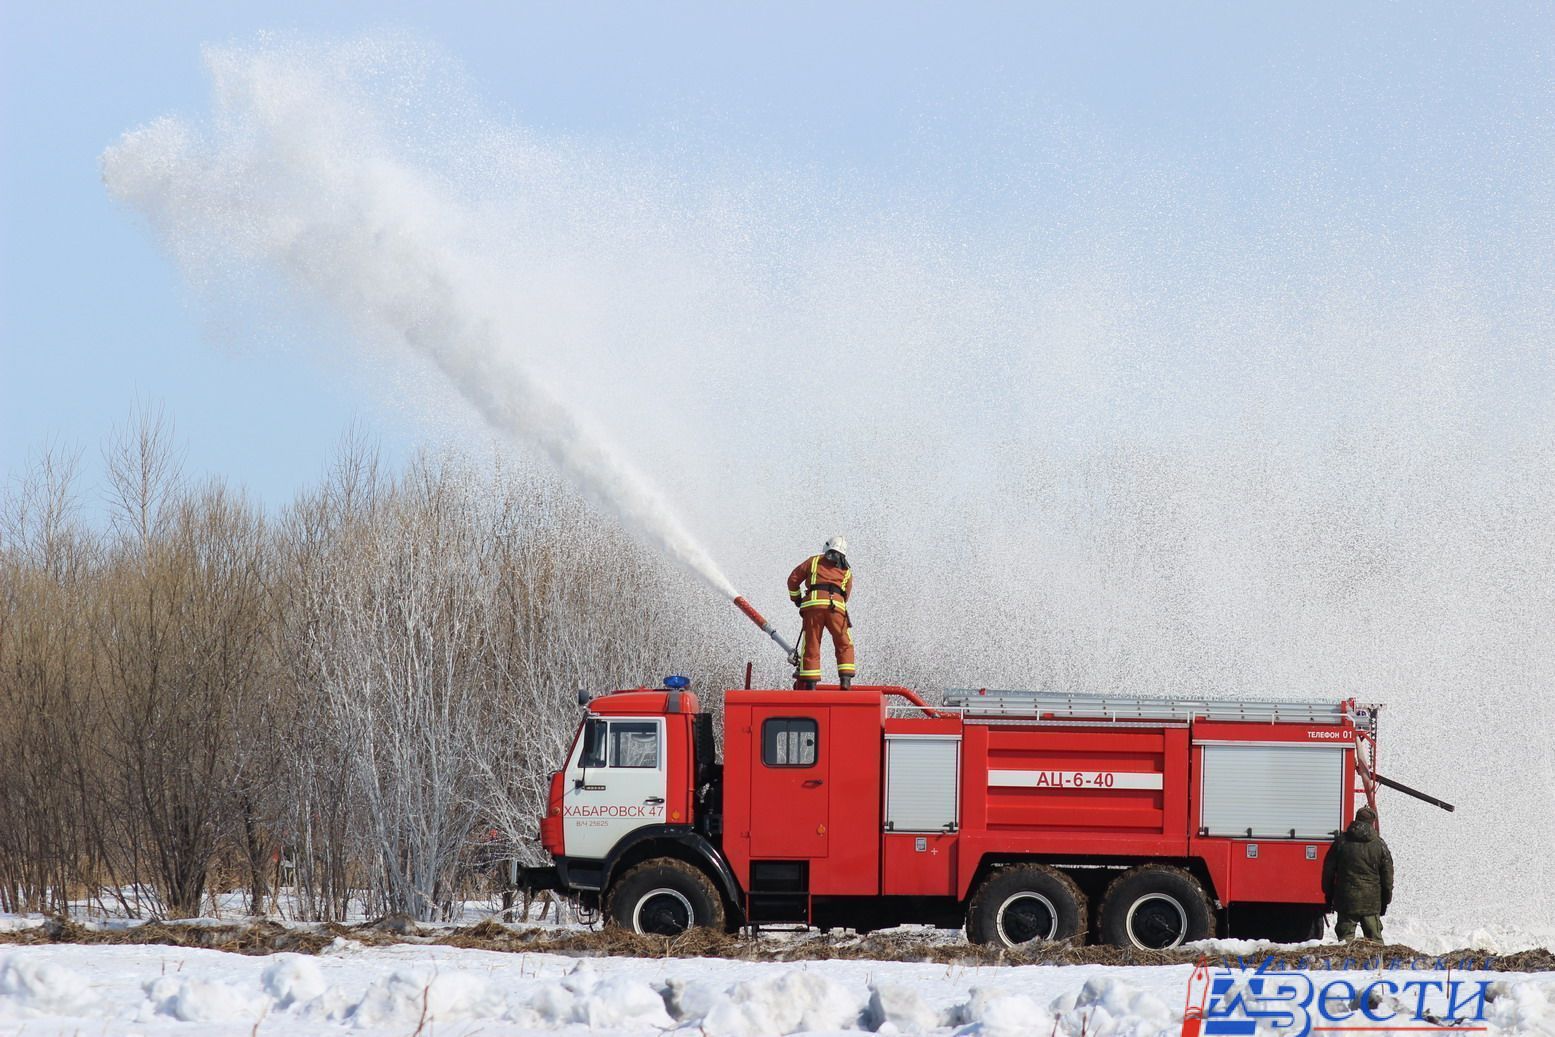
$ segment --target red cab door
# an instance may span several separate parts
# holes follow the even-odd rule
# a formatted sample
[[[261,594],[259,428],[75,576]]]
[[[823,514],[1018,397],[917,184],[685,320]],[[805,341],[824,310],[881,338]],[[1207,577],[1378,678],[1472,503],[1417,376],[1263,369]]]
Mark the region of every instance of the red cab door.
[[[759,859],[820,859],[828,855],[829,803],[829,707],[788,709],[779,707],[758,707],[753,710],[751,799],[751,857]]]

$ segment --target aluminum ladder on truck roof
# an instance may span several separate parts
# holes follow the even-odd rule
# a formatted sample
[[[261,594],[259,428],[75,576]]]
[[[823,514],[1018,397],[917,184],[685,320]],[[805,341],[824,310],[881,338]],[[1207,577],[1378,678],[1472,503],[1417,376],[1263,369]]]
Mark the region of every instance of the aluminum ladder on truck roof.
[[[1351,716],[1358,725],[1369,726],[1373,711],[1363,706],[1351,714],[1344,703],[1328,701],[1286,701],[1255,699],[1199,700],[1020,690],[961,689],[947,689],[943,705],[970,715],[1049,718],[1064,720],[1101,719],[1112,721],[1162,721],[1185,722],[1198,720],[1276,723],[1281,722],[1339,725]]]

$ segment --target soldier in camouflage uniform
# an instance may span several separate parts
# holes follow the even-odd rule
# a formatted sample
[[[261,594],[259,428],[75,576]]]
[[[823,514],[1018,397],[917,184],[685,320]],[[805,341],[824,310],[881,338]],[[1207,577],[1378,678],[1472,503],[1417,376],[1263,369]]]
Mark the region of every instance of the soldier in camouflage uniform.
[[[1322,883],[1329,906],[1337,912],[1335,936],[1342,941],[1351,940],[1359,923],[1364,938],[1373,941],[1382,941],[1382,917],[1386,912],[1393,895],[1394,867],[1390,850],[1376,830],[1377,814],[1371,807],[1364,807],[1355,813],[1354,821],[1333,843],[1324,861]]]

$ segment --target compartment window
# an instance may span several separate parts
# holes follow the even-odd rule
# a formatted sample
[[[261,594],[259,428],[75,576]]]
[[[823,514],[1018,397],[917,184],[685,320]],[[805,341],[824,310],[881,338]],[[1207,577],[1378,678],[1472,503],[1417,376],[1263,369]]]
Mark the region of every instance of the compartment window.
[[[612,766],[620,768],[633,768],[650,769],[659,767],[659,750],[658,725],[652,721],[615,721],[610,724],[611,756]]]
[[[818,737],[818,723],[812,718],[773,718],[762,722],[762,762],[769,767],[811,767],[817,763]]]

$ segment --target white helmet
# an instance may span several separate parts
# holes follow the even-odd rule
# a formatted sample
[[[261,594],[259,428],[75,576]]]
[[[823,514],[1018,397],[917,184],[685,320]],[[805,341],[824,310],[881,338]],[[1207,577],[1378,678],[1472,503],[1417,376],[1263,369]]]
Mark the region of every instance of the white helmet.
[[[840,535],[836,535],[827,540],[825,544],[825,551],[829,552],[834,551],[841,555],[846,556],[848,548],[846,539]]]

